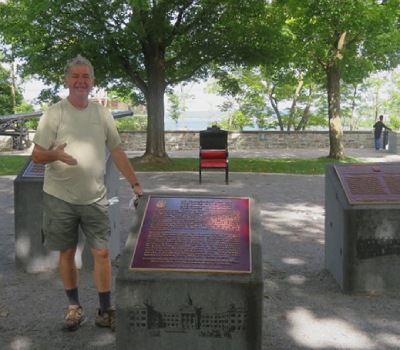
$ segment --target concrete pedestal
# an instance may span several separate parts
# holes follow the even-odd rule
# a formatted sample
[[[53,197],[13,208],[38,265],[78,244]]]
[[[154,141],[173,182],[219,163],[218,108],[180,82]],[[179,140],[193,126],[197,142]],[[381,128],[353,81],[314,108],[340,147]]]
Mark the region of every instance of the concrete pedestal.
[[[30,161],[29,160],[24,168],[14,181],[14,214],[15,236],[15,256],[16,268],[31,273],[44,272],[50,270],[55,270],[58,265],[58,252],[53,252],[46,249],[43,244],[42,235],[43,206],[42,202],[43,194],[43,177],[24,178],[22,175]]]
[[[399,154],[400,150],[400,142],[399,137],[400,139],[400,133],[395,131],[389,131],[389,142],[388,149],[389,153],[395,154]]]
[[[116,339],[117,349],[148,350],[173,350],[180,349],[203,350],[261,350],[262,340],[263,284],[260,222],[258,206],[251,199],[251,262],[252,272],[246,273],[165,271],[165,270],[138,271],[130,269],[137,239],[148,198],[144,197],[140,202],[137,218],[132,228],[122,255],[116,282]]]
[[[38,174],[38,176],[24,176],[26,169],[31,165],[31,161],[29,160],[14,181],[14,199],[15,243],[15,248],[16,268],[29,273],[37,273],[58,269],[58,252],[49,251],[44,247],[42,239],[43,197],[43,174]],[[110,242],[110,255],[113,260],[120,252],[120,228],[119,205],[118,189],[119,183],[119,172],[110,158],[108,158],[105,179],[105,183],[107,188],[110,205],[109,210],[109,218],[111,231]],[[83,235],[81,234],[76,256],[76,263],[79,268],[83,267],[91,269],[93,266],[93,259],[90,250],[85,245]]]
[[[326,210],[325,223],[325,265],[344,292],[362,292],[381,291],[400,288],[400,204],[386,204],[380,203],[351,205],[336,171],[333,165],[327,165],[326,172],[325,203]]]

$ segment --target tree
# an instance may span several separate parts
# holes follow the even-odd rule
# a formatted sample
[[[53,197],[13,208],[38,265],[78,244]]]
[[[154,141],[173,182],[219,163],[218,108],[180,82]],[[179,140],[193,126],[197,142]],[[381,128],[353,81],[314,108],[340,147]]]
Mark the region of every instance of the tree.
[[[311,80],[307,74],[295,68],[279,69],[267,62],[256,68],[238,67],[228,70],[218,70],[215,74],[218,78],[218,87],[217,91],[220,95],[227,96],[236,102],[228,105],[229,109],[236,107],[236,113],[242,117],[237,119],[242,123],[234,123],[241,129],[245,126],[252,126],[257,125],[259,129],[278,128],[282,131],[303,130],[310,125],[316,126],[320,121],[314,117],[311,108],[315,101],[317,92],[317,84]]]
[[[378,1],[370,0],[349,0],[343,1],[319,0],[287,1],[277,0],[272,3],[275,10],[282,14],[282,28],[286,35],[292,39],[291,48],[288,52],[298,67],[303,67],[308,70],[318,68],[324,72],[326,79],[330,145],[330,157],[339,159],[344,157],[340,102],[341,88],[341,81],[348,83],[360,82],[372,72],[397,66],[399,62],[400,37],[399,28],[399,0]]]
[[[175,123],[176,126],[182,113],[181,104],[180,106],[179,96],[178,96],[172,92],[168,93],[167,92],[168,99],[170,103],[169,116]]]
[[[190,84],[188,87],[186,84],[180,83],[175,89],[167,92],[167,96],[169,101],[170,106],[169,111],[169,116],[175,123],[176,126],[180,118],[187,110],[187,100],[191,99],[195,96],[189,93],[194,84]]]
[[[390,117],[391,125],[393,126],[393,130],[399,130],[399,120],[400,114],[399,116],[400,106],[400,69],[397,70],[390,73],[392,74],[382,76],[387,79],[385,79],[387,87],[386,102],[385,100],[383,104],[385,109],[383,114],[388,114]]]
[[[0,65],[0,115],[4,115],[17,113],[21,111],[28,111],[32,107],[25,104],[23,104],[23,96],[16,85],[13,84],[11,72]]]
[[[25,74],[36,74],[47,83],[61,86],[62,80],[61,71],[67,60],[80,53],[90,59],[95,68],[97,85],[105,86],[111,84],[136,88],[133,94],[139,93],[146,102],[148,118],[146,149],[144,157],[152,159],[166,159],[164,132],[164,94],[167,87],[189,79],[206,77],[208,66],[212,63],[231,62],[262,57],[263,53],[260,49],[268,39],[267,32],[257,35],[256,31],[262,18],[265,5],[264,0],[160,0],[156,1],[144,0],[110,0],[88,1],[73,0],[68,2],[61,0],[10,0],[5,4],[1,4],[0,10],[3,19],[0,23],[0,29],[3,33],[6,41],[13,44],[14,54],[25,60]],[[259,37],[258,44],[254,44],[254,35]]]
[[[214,75],[218,79],[214,85],[213,90],[222,96],[228,99],[220,106],[220,110],[224,112],[229,112],[228,118],[219,125],[230,130],[242,130],[247,126],[254,127],[255,124],[262,129],[270,126],[268,119],[270,113],[266,104],[266,100],[268,88],[265,84],[258,69],[254,68],[248,68],[236,67],[233,69],[217,69]]]

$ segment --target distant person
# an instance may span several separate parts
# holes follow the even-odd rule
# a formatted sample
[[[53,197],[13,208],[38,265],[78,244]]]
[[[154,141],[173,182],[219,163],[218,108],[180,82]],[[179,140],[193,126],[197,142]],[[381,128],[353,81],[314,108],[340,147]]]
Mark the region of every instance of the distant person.
[[[375,150],[380,150],[381,146],[381,139],[382,131],[383,129],[388,130],[392,130],[384,124],[383,121],[384,116],[380,114],[379,119],[373,126],[374,128]],[[385,144],[384,147],[386,146]]]
[[[77,248],[79,227],[81,228],[94,259],[94,280],[100,302],[95,321],[97,326],[115,329],[115,310],[111,302],[111,264],[109,250],[109,241],[110,231],[108,215],[108,201],[104,180],[107,150],[119,170],[131,185],[135,194],[139,196],[143,194],[143,190],[128,158],[121,146],[121,141],[113,117],[109,111],[98,103],[91,102],[88,97],[94,84],[94,72],[91,63],[80,55],[67,63],[64,71],[65,81],[70,93],[65,99],[49,107],[42,116],[33,140],[35,145],[32,154],[32,162],[46,164],[43,189],[43,230],[46,247],[51,250],[59,251],[59,271],[69,304],[65,319],[66,328],[71,331],[76,330],[84,318],[84,313],[79,299],[78,288],[78,271],[74,261]]]

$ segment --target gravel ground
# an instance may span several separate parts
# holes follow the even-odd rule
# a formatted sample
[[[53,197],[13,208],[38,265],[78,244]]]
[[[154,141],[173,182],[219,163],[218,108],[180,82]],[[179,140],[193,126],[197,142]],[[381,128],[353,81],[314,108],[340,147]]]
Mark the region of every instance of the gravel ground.
[[[203,184],[199,186],[197,173],[139,173],[142,184],[148,193],[194,193],[253,197],[260,202],[263,238],[264,300],[263,349],[400,349],[400,295],[398,291],[388,291],[384,293],[346,294],[342,292],[332,277],[324,268],[324,176],[311,176],[272,174],[243,174],[231,173],[231,180],[228,186],[223,183],[223,173],[204,173]],[[66,305],[66,299],[57,272],[28,274],[15,270],[14,239],[14,215],[13,182],[15,177],[7,176],[0,178],[0,349],[14,350],[19,349],[40,350],[49,349],[115,349],[115,336],[111,331],[94,327],[94,321],[97,298],[91,271],[83,268],[80,272],[80,291],[81,301],[87,313],[87,320],[78,331],[72,333],[62,332],[62,320]],[[121,222],[121,246],[125,241],[135,213],[128,206],[131,190],[124,180],[120,180]],[[115,278],[117,270],[115,265],[113,273]]]

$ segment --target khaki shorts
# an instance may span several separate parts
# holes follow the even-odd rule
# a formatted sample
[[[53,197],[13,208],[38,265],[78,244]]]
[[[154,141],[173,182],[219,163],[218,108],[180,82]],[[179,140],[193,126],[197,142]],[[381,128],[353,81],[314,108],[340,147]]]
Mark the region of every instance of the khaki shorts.
[[[80,228],[86,240],[86,244],[91,248],[100,249],[108,249],[110,230],[108,212],[108,205],[103,205],[98,203],[94,203],[89,205],[74,205],[59,199],[44,192],[43,197],[43,233],[45,246],[50,250],[55,250],[59,251],[77,247]]]

